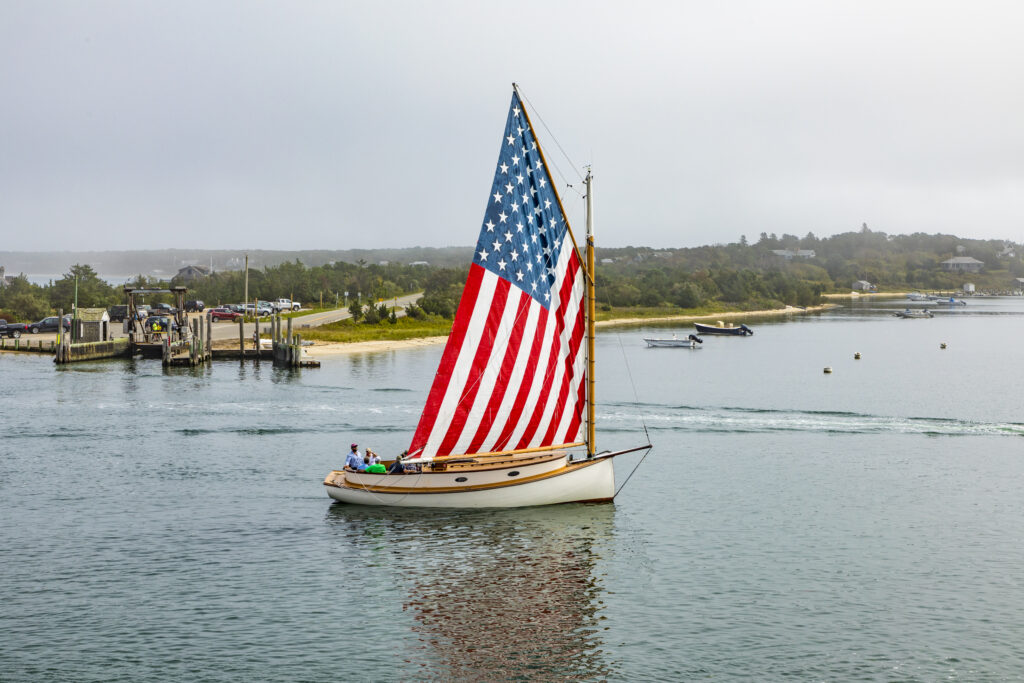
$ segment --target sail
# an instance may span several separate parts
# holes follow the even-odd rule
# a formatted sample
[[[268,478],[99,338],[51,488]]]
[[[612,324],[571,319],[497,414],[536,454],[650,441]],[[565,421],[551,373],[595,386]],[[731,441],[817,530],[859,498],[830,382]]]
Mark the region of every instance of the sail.
[[[493,182],[470,270],[449,338],[409,450],[412,457],[515,450],[579,442],[585,401],[584,270],[568,230],[567,222],[517,93],[513,94]]]

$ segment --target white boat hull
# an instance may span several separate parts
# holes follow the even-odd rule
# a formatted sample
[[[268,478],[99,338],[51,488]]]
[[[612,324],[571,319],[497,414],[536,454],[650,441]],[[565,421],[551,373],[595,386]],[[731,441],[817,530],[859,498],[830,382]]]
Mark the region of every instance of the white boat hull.
[[[665,347],[694,348],[701,348],[699,344],[689,339],[667,339],[645,338],[644,340],[648,345],[650,347],[656,347],[660,348]]]
[[[612,457],[567,466],[567,458],[521,467],[516,470],[509,468],[476,472],[448,472],[396,475],[373,475],[336,471],[325,479],[325,489],[331,498],[345,503],[380,506],[447,508],[523,507],[576,502],[611,501],[614,496],[614,471]],[[509,479],[510,471],[519,472],[514,481]],[[463,482],[456,482],[455,478],[464,478]]]

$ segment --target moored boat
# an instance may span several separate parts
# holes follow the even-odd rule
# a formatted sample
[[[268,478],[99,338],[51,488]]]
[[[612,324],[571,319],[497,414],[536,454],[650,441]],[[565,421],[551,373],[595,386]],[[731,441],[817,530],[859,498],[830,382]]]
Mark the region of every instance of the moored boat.
[[[918,318],[933,318],[935,315],[926,309],[920,311],[908,309],[893,314],[897,317],[909,319]]]
[[[704,341],[695,335],[691,334],[687,338],[679,339],[675,334],[670,338],[643,338],[649,347],[668,348],[668,347],[683,348],[701,348],[700,346]]]
[[[713,335],[720,335],[743,336],[753,335],[753,330],[748,327],[744,324],[738,326],[728,325],[721,321],[717,321],[715,325],[707,325],[699,323],[694,323],[698,334]]]
[[[329,497],[347,503],[388,506],[461,508],[534,506],[559,503],[611,501],[616,496],[613,457],[651,448],[650,444],[613,452],[596,450],[594,328],[595,311],[592,179],[589,169],[585,180],[587,240],[584,263],[518,89],[515,85],[496,170],[467,281],[435,378],[406,456],[391,474],[345,469],[331,472],[323,481]]]

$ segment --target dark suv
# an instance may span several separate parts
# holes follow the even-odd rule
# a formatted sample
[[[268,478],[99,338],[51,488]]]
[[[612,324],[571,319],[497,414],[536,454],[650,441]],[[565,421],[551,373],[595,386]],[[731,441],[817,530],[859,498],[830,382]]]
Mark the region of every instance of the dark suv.
[[[57,316],[51,316],[37,322],[29,323],[29,330],[33,335],[41,332],[54,332],[58,331],[59,319]],[[63,328],[68,331],[71,326],[69,315],[65,315],[63,322]]]
[[[186,312],[202,312],[204,309],[204,302],[201,300],[191,300],[185,302],[185,308]]]

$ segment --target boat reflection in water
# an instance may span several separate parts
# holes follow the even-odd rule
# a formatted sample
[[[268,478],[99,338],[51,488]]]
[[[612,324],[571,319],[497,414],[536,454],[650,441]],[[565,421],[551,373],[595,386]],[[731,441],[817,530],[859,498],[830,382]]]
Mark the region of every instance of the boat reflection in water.
[[[389,509],[385,516],[378,510],[340,504],[331,506],[327,521],[363,531],[347,532],[344,538],[362,548],[355,548],[368,570],[388,577],[389,591],[364,598],[402,601],[401,609],[413,617],[410,633],[389,633],[389,637],[405,642],[399,657],[411,666],[409,673],[432,680],[489,680],[519,678],[534,680],[600,679],[612,675],[618,669],[602,650],[603,573],[598,566],[613,534],[614,505],[581,504],[534,508],[452,511]],[[394,579],[401,575],[404,592]]]

